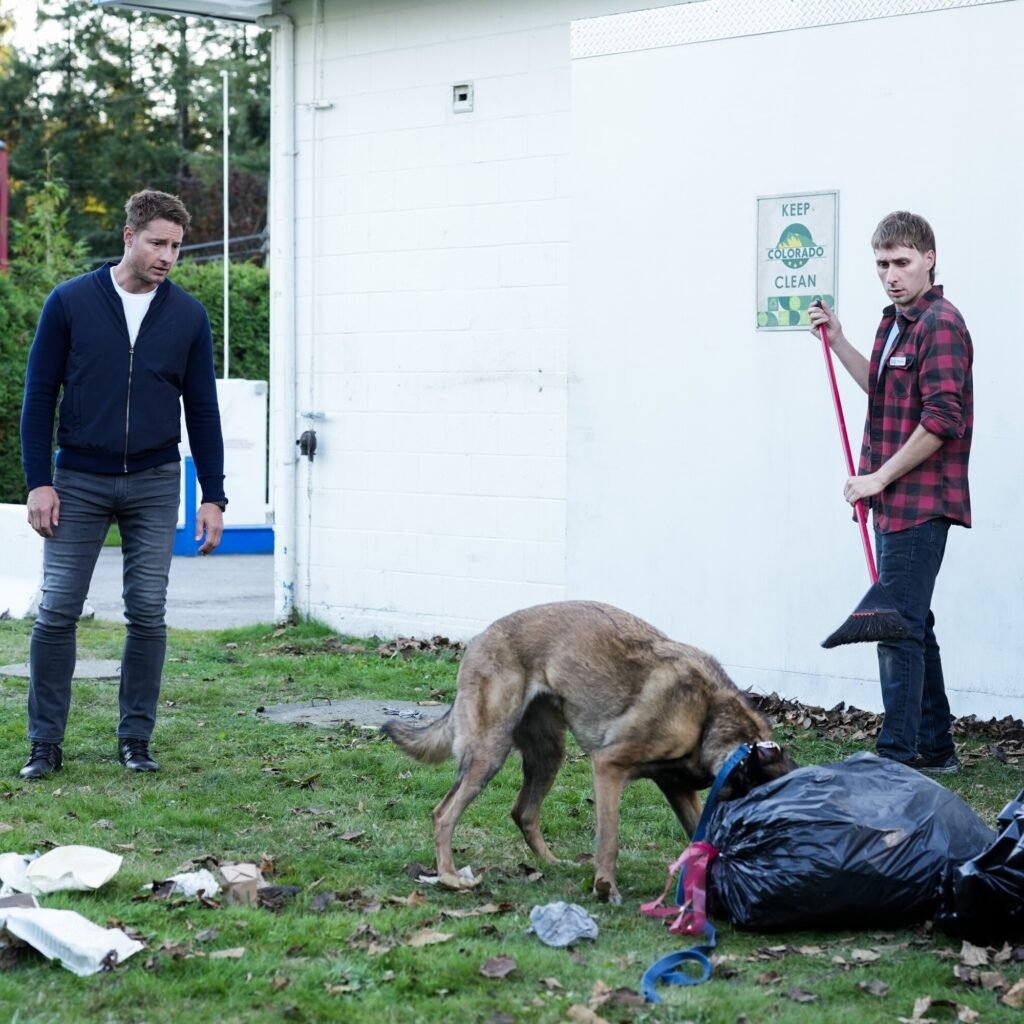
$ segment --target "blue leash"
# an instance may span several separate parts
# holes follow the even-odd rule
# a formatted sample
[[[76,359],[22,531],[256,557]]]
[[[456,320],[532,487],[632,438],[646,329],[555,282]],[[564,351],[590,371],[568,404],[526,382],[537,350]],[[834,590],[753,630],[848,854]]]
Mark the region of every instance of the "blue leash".
[[[668,984],[691,986],[704,983],[710,979],[712,972],[710,956],[717,943],[717,934],[711,923],[707,922],[704,929],[705,943],[669,954],[659,959],[645,971],[640,985],[645,1000],[654,1004],[662,1001],[656,990],[656,985],[659,981]],[[713,783],[691,842],[702,841],[721,790],[733,770],[750,755],[752,748],[750,744],[741,744],[725,762]],[[685,867],[678,878],[676,903],[683,906]],[[688,974],[674,970],[683,963],[697,964],[700,974]]]
[[[712,973],[710,954],[715,947],[717,939],[716,932],[712,924],[708,921],[704,931],[706,942],[688,949],[675,952],[662,957],[649,967],[643,976],[641,984],[642,995],[647,1002],[656,1003],[662,1002],[656,991],[656,985],[659,981],[668,984],[691,986],[701,984],[709,980]],[[674,969],[685,962],[694,962],[700,969],[700,974],[690,974],[678,972]]]

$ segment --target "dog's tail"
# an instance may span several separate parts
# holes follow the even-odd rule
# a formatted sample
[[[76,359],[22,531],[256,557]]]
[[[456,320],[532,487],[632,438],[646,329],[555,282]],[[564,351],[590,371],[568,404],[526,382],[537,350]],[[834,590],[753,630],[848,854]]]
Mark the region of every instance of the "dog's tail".
[[[454,735],[454,725],[450,708],[443,716],[427,724],[414,723],[404,719],[391,719],[384,723],[382,730],[403,752],[416,759],[428,764],[436,764],[442,762],[452,754]]]

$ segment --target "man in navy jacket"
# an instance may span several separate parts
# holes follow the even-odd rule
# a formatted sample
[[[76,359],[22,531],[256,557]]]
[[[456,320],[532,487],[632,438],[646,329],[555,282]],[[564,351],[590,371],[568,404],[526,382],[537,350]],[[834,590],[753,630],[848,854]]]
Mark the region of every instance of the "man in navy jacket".
[[[182,404],[202,496],[194,527],[204,555],[221,542],[225,506],[222,437],[209,321],[202,303],[168,280],[191,217],[178,197],[146,189],[127,200],[123,259],[57,286],[45,302],[29,356],[21,421],[22,453],[28,491],[28,522],[45,539],[42,596],[31,639],[28,709],[29,758],[19,774],[28,779],[44,778],[60,768],[75,660],[77,624],[103,542],[113,521],[118,521],[122,542],[126,637],[121,666],[117,736],[119,761],[129,770],[147,772],[160,768],[150,752],[166,648],[165,597],[180,502],[180,421]],[[57,451],[53,455],[54,414],[57,418]]]

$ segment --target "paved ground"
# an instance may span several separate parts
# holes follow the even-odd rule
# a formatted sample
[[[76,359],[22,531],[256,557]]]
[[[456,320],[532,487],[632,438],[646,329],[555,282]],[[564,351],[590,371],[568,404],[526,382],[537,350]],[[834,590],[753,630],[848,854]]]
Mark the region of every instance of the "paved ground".
[[[213,629],[272,622],[274,617],[272,555],[215,555],[207,557],[175,557],[172,562],[168,599],[167,621],[172,628]],[[272,722],[334,728],[347,721],[365,728],[378,728],[393,715],[427,722],[445,712],[446,706],[387,700],[354,700],[330,701],[316,699],[306,702],[269,706],[261,710]],[[120,548],[105,548],[101,553],[92,582],[88,601],[98,618],[124,622],[123,613]],[[76,679],[118,679],[120,670],[118,661],[81,661],[76,665]],[[28,678],[28,664],[0,666],[0,676]]]
[[[172,561],[168,598],[167,621],[170,627],[193,629],[216,629],[270,622],[274,619],[273,583],[273,557],[269,555],[214,555],[205,557],[176,556]],[[121,555],[119,548],[103,548],[93,578],[88,601],[99,618],[123,622]]]

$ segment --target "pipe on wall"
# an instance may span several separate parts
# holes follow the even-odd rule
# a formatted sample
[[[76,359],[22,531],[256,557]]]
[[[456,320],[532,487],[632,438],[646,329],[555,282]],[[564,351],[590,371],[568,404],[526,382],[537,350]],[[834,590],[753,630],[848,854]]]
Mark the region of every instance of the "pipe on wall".
[[[296,157],[294,23],[288,15],[276,14],[257,17],[257,25],[273,31],[273,82],[271,120],[270,266],[271,270],[270,323],[271,430],[270,447],[271,488],[274,523],[274,592],[275,618],[280,624],[291,620],[295,611],[296,554],[296,469],[298,458],[296,443],[296,270],[295,254],[296,187]]]

